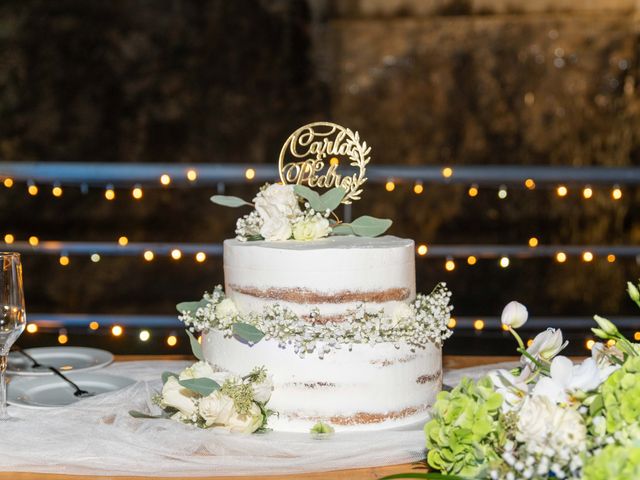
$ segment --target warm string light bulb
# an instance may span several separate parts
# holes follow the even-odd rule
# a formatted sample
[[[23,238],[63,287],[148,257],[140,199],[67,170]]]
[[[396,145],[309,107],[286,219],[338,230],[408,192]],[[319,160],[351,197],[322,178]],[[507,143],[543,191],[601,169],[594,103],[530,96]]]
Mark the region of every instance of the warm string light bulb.
[[[444,167],[442,170],[442,175],[444,178],[448,178],[452,177],[453,173],[453,169],[450,167]]]
[[[70,259],[68,255],[64,254],[62,254],[59,258],[59,264],[62,266],[68,266],[70,263]]]
[[[124,328],[119,325],[113,325],[111,329],[111,334],[116,337],[117,337],[121,336],[124,332]]]
[[[536,188],[536,184],[534,180],[530,178],[527,178],[524,183],[526,188],[530,190],[534,190]]]
[[[564,197],[568,194],[568,190],[566,186],[562,185],[561,185],[557,187],[556,192],[559,197]]]
[[[170,335],[169,337],[168,335],[166,342],[168,346],[173,347],[178,343],[177,337],[174,335]]]
[[[614,263],[616,260],[616,256],[613,254],[608,254],[607,257],[607,261],[610,263]]]
[[[508,195],[507,187],[505,185],[501,185],[499,188],[498,193],[498,198],[501,199],[506,199]]]
[[[445,263],[445,269],[450,272],[454,270],[456,266],[454,260],[452,259],[447,259]]]
[[[395,190],[395,183],[392,181],[390,180],[386,182],[385,187],[385,188],[387,192],[391,192]]]
[[[510,263],[510,259],[508,257],[504,256],[500,258],[499,263],[500,267],[505,268],[509,267]]]
[[[60,197],[63,195],[63,191],[61,186],[59,185],[54,185],[54,186],[52,189],[52,195],[55,197]]]
[[[529,247],[534,248],[538,246],[539,244],[539,240],[535,237],[531,237],[528,242]]]
[[[97,321],[93,321],[89,323],[89,329],[93,331],[94,331],[98,330],[99,326],[99,324]]]
[[[121,246],[126,246],[129,242],[128,238],[125,236],[120,236],[118,240],[118,244]]]
[[[255,178],[256,174],[256,173],[255,169],[251,168],[247,168],[245,171],[245,178],[248,180],[252,180]]]
[[[63,345],[67,343],[68,343],[68,336],[65,330],[60,332],[57,339],[59,344]]]
[[[11,188],[14,184],[14,182],[12,178],[11,178],[8,177],[3,180],[3,185],[7,188]]]
[[[455,318],[453,317],[451,317],[448,322],[447,327],[451,329],[455,328],[457,324],[457,322]]]
[[[583,198],[587,199],[591,199],[593,196],[593,190],[590,186],[586,186],[583,190],[582,192]]]
[[[336,157],[332,157],[329,162],[330,166],[339,166],[339,159]]]
[[[104,195],[106,200],[110,201],[114,200],[116,195],[115,196],[115,191],[113,185],[107,185],[105,191]]]
[[[199,263],[201,263],[205,261],[206,259],[206,254],[203,252],[198,252],[195,256],[195,260]]]
[[[143,342],[145,342],[149,340],[151,336],[150,332],[147,330],[141,330],[139,333],[139,339]]]
[[[558,263],[562,263],[566,262],[567,258],[567,255],[563,252],[558,252],[557,254],[556,252],[555,258]]]
[[[167,174],[162,174],[160,178],[160,183],[164,186],[168,186],[171,182],[171,177]]]
[[[468,255],[467,261],[468,265],[474,265],[477,263],[477,259],[475,256],[471,255],[469,257]]]
[[[615,200],[620,200],[622,197],[622,190],[616,184],[613,189],[611,193],[611,197]]]
[[[197,179],[197,171],[194,169],[189,169],[186,175],[188,180],[192,182],[196,181]]]
[[[596,342],[592,339],[588,339],[585,344],[586,348],[589,350],[591,350],[593,347],[595,343]]]
[[[32,182],[28,184],[28,191],[29,195],[34,196],[36,196],[37,195],[39,190],[37,186]]]
[[[34,323],[29,323],[26,328],[26,331],[29,333],[37,333],[38,331],[38,325]]]
[[[474,184],[475,185],[470,186],[467,193],[468,193],[468,196],[473,198],[477,196],[479,192],[479,190],[478,186]]]
[[[428,248],[426,244],[422,244],[418,246],[417,251],[418,255],[423,256],[427,254],[428,250]]]
[[[593,253],[589,251],[585,251],[582,256],[583,261],[586,262],[591,262],[594,258],[594,257]]]
[[[175,260],[179,260],[182,256],[182,252],[178,249],[173,249],[170,254],[173,259]]]
[[[483,330],[485,326],[485,322],[481,319],[478,319],[473,322],[473,326],[475,330],[479,331]]]
[[[32,246],[36,246],[39,244],[39,240],[37,236],[30,236],[28,240],[28,243]]]
[[[418,195],[422,194],[424,191],[424,187],[422,183],[423,182],[416,182],[413,188],[414,193]]]
[[[90,260],[94,263],[96,263],[100,262],[101,258],[101,257],[98,253],[94,253],[90,256]]]
[[[9,233],[4,236],[4,242],[7,244],[13,244],[15,240],[14,235],[10,233]]]
[[[132,190],[132,197],[137,200],[138,200],[142,199],[143,195],[143,191],[141,187],[142,186],[136,185]]]
[[[144,259],[148,262],[152,261],[153,260],[155,255],[154,254],[151,250],[146,250],[143,254]]]

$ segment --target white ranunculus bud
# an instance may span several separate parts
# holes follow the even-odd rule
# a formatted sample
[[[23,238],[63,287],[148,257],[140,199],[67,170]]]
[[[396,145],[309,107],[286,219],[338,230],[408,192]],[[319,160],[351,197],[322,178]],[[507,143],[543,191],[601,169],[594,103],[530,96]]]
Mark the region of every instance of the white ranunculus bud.
[[[273,209],[281,216],[288,217],[294,216],[300,212],[297,198],[295,194],[293,185],[272,184],[262,190],[254,199],[254,204],[256,209],[262,218],[274,215]],[[271,210],[271,213],[265,216],[266,210]]]
[[[306,241],[316,240],[328,236],[331,232],[331,230],[328,219],[321,217],[311,217],[311,218],[300,221],[293,225],[293,236],[295,240]]]
[[[231,432],[240,433],[252,433],[262,425],[263,421],[263,416],[259,407],[253,402],[248,414],[240,415],[236,413],[229,418],[227,424]]]
[[[223,426],[228,425],[229,420],[235,413],[233,400],[226,395],[220,393],[220,391],[217,391],[199,401],[199,414],[205,421],[206,426],[209,427],[215,424]]]
[[[568,342],[563,342],[563,338],[561,330],[559,329],[548,328],[548,329],[540,333],[536,336],[531,344],[527,349],[527,351],[532,357],[549,362],[563,349],[564,349]],[[526,357],[522,358],[527,361]]]
[[[292,227],[289,218],[281,213],[275,207],[269,206],[259,210],[260,215],[263,220],[263,223],[260,229],[260,234],[266,241],[281,241],[288,240],[292,235]]]
[[[512,328],[516,329],[520,327],[525,324],[528,318],[528,312],[525,306],[520,303],[516,301],[510,301],[504,308],[501,316],[501,320],[502,324]]]
[[[600,329],[610,336],[615,336],[619,333],[617,327],[609,320],[598,315],[594,315],[594,319],[598,325]]]
[[[234,301],[229,298],[226,298],[216,305],[215,309],[215,313],[216,317],[221,318],[228,318],[233,317],[239,313]]]
[[[637,303],[640,302],[640,292],[637,286],[630,282],[627,282],[627,290],[630,297],[633,301]]]
[[[163,406],[175,408],[186,418],[191,418],[196,410],[196,405],[189,391],[180,385],[175,377],[171,376],[167,380],[164,385],[162,391],[162,397],[161,402]]]
[[[273,391],[273,383],[271,375],[267,375],[265,379],[261,382],[252,384],[253,393],[253,397],[256,402],[264,404],[268,402],[270,398]]]

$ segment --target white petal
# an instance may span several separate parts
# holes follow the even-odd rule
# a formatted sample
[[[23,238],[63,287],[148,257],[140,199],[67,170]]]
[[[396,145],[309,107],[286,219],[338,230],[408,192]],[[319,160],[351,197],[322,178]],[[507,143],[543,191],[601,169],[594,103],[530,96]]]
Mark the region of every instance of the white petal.
[[[573,372],[573,362],[568,358],[564,356],[558,356],[551,362],[550,372],[551,376],[555,382],[562,386],[566,388],[570,382]]]

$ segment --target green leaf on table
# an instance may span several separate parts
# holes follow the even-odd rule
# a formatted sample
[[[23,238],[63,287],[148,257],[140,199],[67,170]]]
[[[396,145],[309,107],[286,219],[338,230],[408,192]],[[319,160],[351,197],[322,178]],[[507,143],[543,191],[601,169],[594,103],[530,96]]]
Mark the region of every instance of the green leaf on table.
[[[189,338],[192,351],[193,354],[198,360],[203,361],[204,357],[201,344],[198,341],[192,333],[187,329],[186,332]]]
[[[320,195],[316,192],[310,188],[303,185],[294,185],[294,193],[303,198],[307,200],[312,208],[317,211],[322,211],[322,203],[320,199]]]
[[[245,323],[241,322],[237,322],[232,325],[234,335],[244,341],[253,344],[257,343],[264,337],[264,333],[252,325]]]
[[[189,390],[204,396],[208,396],[215,391],[220,389],[220,385],[216,382],[209,378],[203,377],[199,378],[179,380],[179,384]]]
[[[345,224],[343,223],[332,227],[332,235],[353,235],[355,234],[353,229],[350,224]]]
[[[179,377],[178,374],[172,373],[174,372],[164,371],[161,376],[163,384],[164,385],[170,377],[174,377],[177,378]]]
[[[346,194],[346,190],[341,187],[336,187],[323,194],[320,198],[321,205],[323,208],[319,210],[323,212],[327,209],[331,211],[335,210],[340,204],[344,198]]]
[[[147,414],[135,410],[131,410],[128,412],[132,417],[136,418],[145,419],[163,419],[167,418],[167,416],[162,414],[160,415],[153,415]]]
[[[392,221],[388,219],[381,219],[365,215],[358,218],[350,224],[355,234],[364,237],[376,237],[384,233],[392,225]]]
[[[235,208],[243,206],[252,206],[252,204],[238,197],[232,196],[219,195],[215,195],[209,198],[213,203],[224,206],[228,207]]]
[[[201,301],[196,301],[182,302],[176,305],[177,311],[182,314],[187,312],[195,315],[195,313],[198,309],[207,306],[208,301],[204,299],[200,300]]]

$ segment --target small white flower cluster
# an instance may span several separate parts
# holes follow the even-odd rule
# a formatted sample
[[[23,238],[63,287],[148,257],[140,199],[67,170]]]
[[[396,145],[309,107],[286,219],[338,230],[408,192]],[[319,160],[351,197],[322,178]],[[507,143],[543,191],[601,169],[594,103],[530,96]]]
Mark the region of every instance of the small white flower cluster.
[[[243,241],[247,241],[248,239],[260,237],[260,231],[264,222],[256,210],[252,210],[249,214],[245,215],[237,220],[235,233],[238,240]]]
[[[301,356],[315,351],[320,358],[334,350],[345,348],[351,349],[354,344],[363,344],[394,343],[398,349],[402,342],[416,348],[423,348],[429,343],[440,344],[453,333],[446,327],[453,307],[449,304],[451,295],[444,283],[440,283],[430,295],[419,294],[411,305],[402,305],[390,316],[381,311],[370,311],[364,303],[359,305],[338,322],[318,322],[318,309],[313,309],[307,318],[303,318],[279,304],[267,305],[261,313],[240,314],[230,299],[224,298],[221,286],[216,287],[212,293],[204,296],[206,304],[193,312],[183,312],[179,317],[191,331],[221,330],[227,336],[233,336],[233,325],[240,322],[254,326],[264,334],[266,339],[277,339],[281,346],[292,345],[296,353]]]
[[[207,362],[200,361],[185,369],[177,376],[171,375],[167,377],[160,394],[154,398],[155,403],[171,415],[171,419],[203,428],[216,428],[238,433],[251,433],[265,427],[269,413],[265,406],[270,399],[273,388],[272,380],[263,368],[256,368],[248,375],[242,378],[223,372],[215,372]],[[205,379],[212,380],[221,386],[206,396],[187,386],[189,380],[197,382]]]

